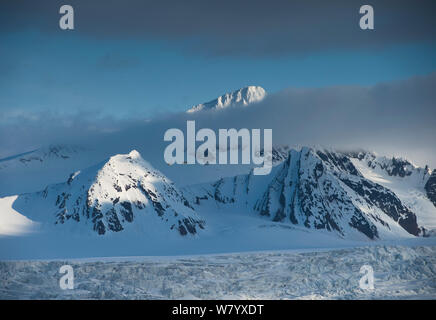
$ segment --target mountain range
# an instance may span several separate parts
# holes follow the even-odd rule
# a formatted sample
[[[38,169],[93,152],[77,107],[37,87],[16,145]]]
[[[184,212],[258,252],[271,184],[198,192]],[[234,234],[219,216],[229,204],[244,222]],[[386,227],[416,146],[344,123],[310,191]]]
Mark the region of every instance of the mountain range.
[[[313,233],[327,233],[341,239],[376,240],[434,236],[436,228],[436,170],[416,166],[402,158],[380,156],[368,151],[342,151],[317,147],[292,148],[288,145],[274,146],[271,156],[274,166],[272,172],[265,176],[256,176],[246,168],[225,174],[211,166],[199,166],[197,173],[215,172],[215,178],[198,184],[188,165],[177,167],[186,182],[181,189],[166,176],[170,168],[156,169],[135,150],[125,154],[116,154],[98,161],[99,155],[80,146],[51,145],[46,147],[0,160],[0,174],[2,178],[0,205],[0,218],[4,228],[9,223],[32,225],[44,232],[60,231],[69,234],[89,234],[103,237],[123,233],[140,233],[155,234],[157,238],[169,235],[200,240],[206,234],[215,232],[218,219],[225,228],[241,228],[224,221],[234,214],[256,222],[257,228],[264,225],[303,230]],[[262,100],[266,94],[262,88],[251,86],[222,96],[210,102],[194,106],[188,113],[232,107],[242,107]],[[62,178],[69,169],[71,174],[62,183]],[[38,173],[36,180],[29,172]]]
[[[378,239],[393,235],[403,235],[407,233],[416,236],[427,236],[436,226],[436,207],[432,202],[434,190],[434,176],[436,171],[431,172],[429,168],[419,168],[402,159],[379,157],[372,153],[364,152],[342,152],[304,147],[299,150],[291,150],[286,159],[274,168],[270,175],[263,177],[256,176],[251,173],[222,179],[208,184],[202,184],[186,188],[192,202],[199,207],[208,202],[212,202],[224,208],[236,206],[245,211],[265,217],[273,221],[302,226],[309,229],[322,229],[333,232],[343,237],[356,232],[360,232],[370,239]]]
[[[158,229],[162,232],[177,231],[181,236],[201,234],[201,230],[208,228],[208,221],[201,216],[211,206],[225,212],[237,210],[249,216],[314,230],[324,230],[345,238],[365,237],[372,240],[411,236],[429,236],[436,230],[436,207],[433,202],[436,191],[435,171],[431,172],[429,168],[420,168],[403,159],[378,157],[372,153],[359,152],[349,153],[304,147],[299,150],[292,149],[285,160],[276,165],[269,176],[257,176],[252,173],[222,178],[213,182],[184,187],[181,191],[163,174],[155,169],[134,150],[124,155],[116,155],[96,165],[74,173],[64,183],[49,185],[42,191],[18,195],[12,206],[13,210],[48,229],[65,228],[69,231],[84,233],[94,232],[99,235],[115,232],[125,232],[132,229],[147,232]],[[0,205],[7,198],[1,198]]]

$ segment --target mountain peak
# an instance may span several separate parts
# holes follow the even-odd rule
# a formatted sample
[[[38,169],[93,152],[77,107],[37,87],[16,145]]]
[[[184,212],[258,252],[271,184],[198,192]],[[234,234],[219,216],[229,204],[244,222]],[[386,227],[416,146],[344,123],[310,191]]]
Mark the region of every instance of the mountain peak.
[[[127,155],[130,157],[136,159],[142,159],[141,155],[140,154],[137,150],[133,150]]]
[[[266,95],[266,90],[259,86],[248,86],[232,92],[222,95],[215,99],[205,103],[196,105],[191,108],[186,112],[190,113],[195,112],[202,110],[212,110],[223,109],[229,107],[233,107],[246,106],[253,103],[258,102],[264,99]]]

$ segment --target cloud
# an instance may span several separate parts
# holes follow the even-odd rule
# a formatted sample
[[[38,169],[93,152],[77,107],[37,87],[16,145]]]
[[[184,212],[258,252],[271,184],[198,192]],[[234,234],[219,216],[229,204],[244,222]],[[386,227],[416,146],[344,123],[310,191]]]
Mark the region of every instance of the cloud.
[[[422,166],[427,164],[436,169],[436,149],[435,145],[436,129],[436,72],[428,75],[368,87],[358,86],[342,86],[306,89],[290,88],[275,94],[271,94],[263,101],[245,108],[233,108],[208,112],[168,114],[152,120],[143,120],[139,117],[123,120],[118,120],[87,113],[66,116],[49,114],[16,114],[0,126],[0,155],[6,156],[51,143],[73,143],[100,150],[106,155],[124,152],[136,149],[152,164],[163,165],[163,151],[168,143],[163,141],[164,132],[170,128],[186,129],[186,120],[195,120],[197,128],[211,128],[215,130],[222,128],[273,128],[273,144],[304,145],[320,145],[342,149],[367,149],[387,155],[403,156]]]
[[[177,0],[146,1],[138,0],[115,1],[105,0],[69,0],[75,11],[75,28],[74,32],[92,37],[133,38],[142,41],[157,40],[175,43],[189,51],[208,55],[241,56],[257,56],[293,54],[302,55],[315,52],[336,49],[376,49],[391,45],[433,41],[436,28],[436,20],[433,16],[436,8],[436,3],[432,0],[421,0],[417,6],[414,0],[374,0],[369,3],[374,7],[375,17],[375,31],[362,31],[358,24],[360,17],[359,11],[362,1],[352,0],[345,1],[339,0],[277,0],[267,1],[261,0],[239,1],[224,0],[218,1],[190,0],[181,1]],[[62,32],[58,26],[60,2],[53,0],[41,0],[37,2],[29,0],[3,1],[0,7],[0,30],[8,32],[26,29],[37,29],[46,32]]]
[[[223,112],[212,112],[197,116],[198,125],[214,128],[272,128],[274,144],[309,145],[321,145],[336,148],[356,149],[362,148],[388,155],[404,156],[421,165],[428,164],[436,169],[436,145],[434,140],[436,136],[436,72],[426,76],[414,77],[406,80],[380,84],[368,87],[358,86],[344,86],[304,89],[290,88],[276,94],[269,95],[265,100],[249,108],[224,110]]]
[[[138,120],[119,120],[108,116],[104,116],[97,112],[80,112],[72,114],[62,114],[51,111],[33,112],[16,110],[12,111],[0,112],[0,158],[6,157],[12,155],[22,152],[23,150],[28,151],[51,144],[77,144],[89,146],[88,139],[96,139],[102,136],[119,131],[127,127],[133,122],[138,124]]]
[[[421,165],[428,164],[436,169],[436,145],[434,139],[436,135],[436,72],[426,76],[414,77],[406,80],[380,84],[368,87],[358,86],[344,86],[304,89],[291,88],[270,96],[260,103],[246,109],[228,110],[216,115],[205,115],[203,121],[206,127],[222,127],[273,128],[274,144],[321,145],[336,148],[355,149],[362,148],[388,155],[404,156]]]

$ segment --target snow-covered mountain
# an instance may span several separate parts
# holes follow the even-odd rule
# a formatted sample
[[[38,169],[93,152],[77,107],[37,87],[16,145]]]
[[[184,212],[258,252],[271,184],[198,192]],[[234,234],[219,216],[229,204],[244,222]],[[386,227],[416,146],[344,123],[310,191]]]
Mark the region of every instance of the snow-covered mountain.
[[[48,145],[35,150],[0,159],[0,197],[28,192],[32,192],[40,190],[49,184],[56,183],[66,180],[71,172],[79,170],[101,161],[106,155],[102,156],[100,152],[79,145],[63,144],[57,144],[55,145]]]
[[[417,213],[418,224],[424,226],[428,229],[436,230],[436,222],[435,218],[436,212],[436,203],[432,200],[436,192],[435,177],[432,178],[431,170],[426,165],[424,168],[416,166],[407,160],[401,158],[380,156],[375,153],[364,151],[358,152],[350,152],[346,153],[352,162],[365,178],[373,182],[381,185],[394,192],[403,203],[413,211]]]
[[[383,239],[399,236],[411,236],[428,235],[429,229],[434,228],[436,221],[436,208],[424,194],[418,203],[431,205],[422,213],[419,206],[401,198],[391,189],[366,177],[368,171],[359,166],[362,156],[304,147],[300,151],[292,150],[285,161],[275,167],[269,176],[256,176],[249,174],[221,179],[215,182],[186,188],[186,193],[196,209],[201,211],[202,207],[214,204],[225,210],[236,207],[253,215],[263,216],[273,221],[296,225],[315,230],[320,229],[334,232],[343,237],[362,234],[371,239]],[[425,185],[428,179],[426,171],[405,163],[399,164],[395,161],[387,161],[381,170],[386,170],[392,174],[420,180]],[[406,181],[401,181],[396,184],[400,184],[411,184]],[[400,165],[408,167],[401,170]]]
[[[188,113],[195,112],[202,110],[212,110],[223,109],[229,107],[233,107],[246,106],[252,103],[258,102],[264,99],[266,95],[266,91],[262,87],[258,86],[247,86],[249,87],[242,88],[233,92],[224,94],[213,100],[208,102],[196,105],[191,108],[187,111]]]
[[[60,226],[74,232],[83,233],[95,232],[100,235],[127,230],[136,230],[140,232],[151,232],[159,230],[164,233],[170,230],[174,230],[182,235],[195,234],[204,227],[204,222],[193,210],[189,203],[174,184],[142,158],[138,152],[134,150],[128,154],[122,155],[116,155],[105,161],[71,175],[67,182],[48,186],[41,192],[25,194],[18,197],[13,204],[13,209],[33,221],[38,222],[49,228]]]
[[[375,154],[377,153],[362,150],[350,152],[350,151],[340,152],[332,150],[328,150],[329,153],[338,153],[349,158],[353,164],[366,179],[383,186],[394,192],[403,203],[410,208],[413,212],[417,212],[418,224],[424,226],[428,229],[436,230],[436,170],[431,171],[428,166],[422,167],[417,166],[406,159],[397,157],[388,157]],[[273,147],[273,163],[277,163],[284,159],[284,155],[289,148],[285,146]],[[320,147],[318,149],[326,150]]]
[[[0,159],[0,170],[3,170],[7,168],[20,168],[33,166],[37,166],[45,162],[50,162],[55,161],[60,159],[65,160],[69,159],[84,151],[84,147],[69,145],[61,145],[50,145],[37,149],[5,158]]]
[[[292,148],[283,162],[279,159],[269,175],[256,176],[251,173],[225,177],[213,182],[192,185],[179,189],[162,173],[155,169],[136,152],[115,155],[96,165],[72,173],[66,182],[49,185],[42,191],[0,198],[0,243],[6,250],[0,251],[0,257],[25,258],[102,256],[187,254],[311,248],[328,248],[388,241],[406,241],[434,243],[436,232],[436,207],[429,198],[436,193],[434,175],[430,175],[430,170],[416,167],[406,161],[402,162],[403,169],[399,168],[398,161],[368,153],[354,153],[304,147],[296,150]],[[277,155],[288,149],[280,146]]]
[[[285,146],[274,148],[272,155],[276,164],[269,176],[256,176],[251,173],[222,178],[214,182],[185,187],[182,192],[165,176],[140,157],[136,150],[126,155],[116,155],[96,165],[72,174],[67,182],[51,185],[40,192],[19,195],[13,202],[12,208],[25,218],[53,227],[62,226],[79,233],[90,231],[102,234],[132,229],[145,231],[158,228],[163,232],[176,229],[181,234],[195,234],[204,227],[207,221],[204,217],[210,206],[226,211],[236,211],[260,218],[314,230],[326,230],[345,238],[364,236],[370,239],[383,239],[395,237],[424,236],[431,234],[436,227],[436,206],[433,199],[436,193],[435,173],[428,168],[420,168],[403,159],[381,157],[369,152],[339,152],[325,149],[304,147],[298,151]],[[4,203],[12,201],[9,197],[0,199]]]
[[[357,152],[345,152],[346,155],[353,159],[358,160],[369,168],[373,170],[381,172],[385,172],[389,176],[396,177],[405,178],[409,177],[419,184],[423,181],[427,179],[431,172],[427,165],[425,168],[417,167],[406,159],[393,157],[389,158],[385,156],[380,156],[374,153],[365,151],[359,151]]]

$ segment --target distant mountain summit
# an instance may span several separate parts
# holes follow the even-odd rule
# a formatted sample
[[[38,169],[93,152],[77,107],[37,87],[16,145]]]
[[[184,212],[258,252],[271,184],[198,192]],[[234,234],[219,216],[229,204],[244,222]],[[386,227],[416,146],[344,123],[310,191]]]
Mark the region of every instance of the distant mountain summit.
[[[18,211],[31,219],[50,226],[59,225],[84,233],[95,232],[101,235],[126,229],[148,232],[174,230],[181,235],[196,234],[199,229],[204,229],[204,222],[199,218],[185,198],[172,182],[143,159],[137,151],[133,150],[128,154],[121,154],[113,156],[107,160],[71,175],[67,182],[51,185],[41,192],[24,194],[18,197],[13,206]]]
[[[242,88],[233,92],[224,94],[217,98],[211,101],[193,106],[193,107],[186,111],[189,113],[196,112],[202,110],[212,110],[223,109],[229,107],[235,107],[246,106],[253,103],[258,102],[264,99],[266,95],[266,91],[262,87],[258,86],[247,86],[249,87]]]
[[[45,146],[38,149],[8,157],[0,159],[0,170],[6,168],[25,167],[29,167],[36,164],[40,165],[45,162],[55,161],[60,159],[65,160],[74,157],[81,152],[85,150],[85,148],[79,146],[58,144],[53,144],[51,145]]]

